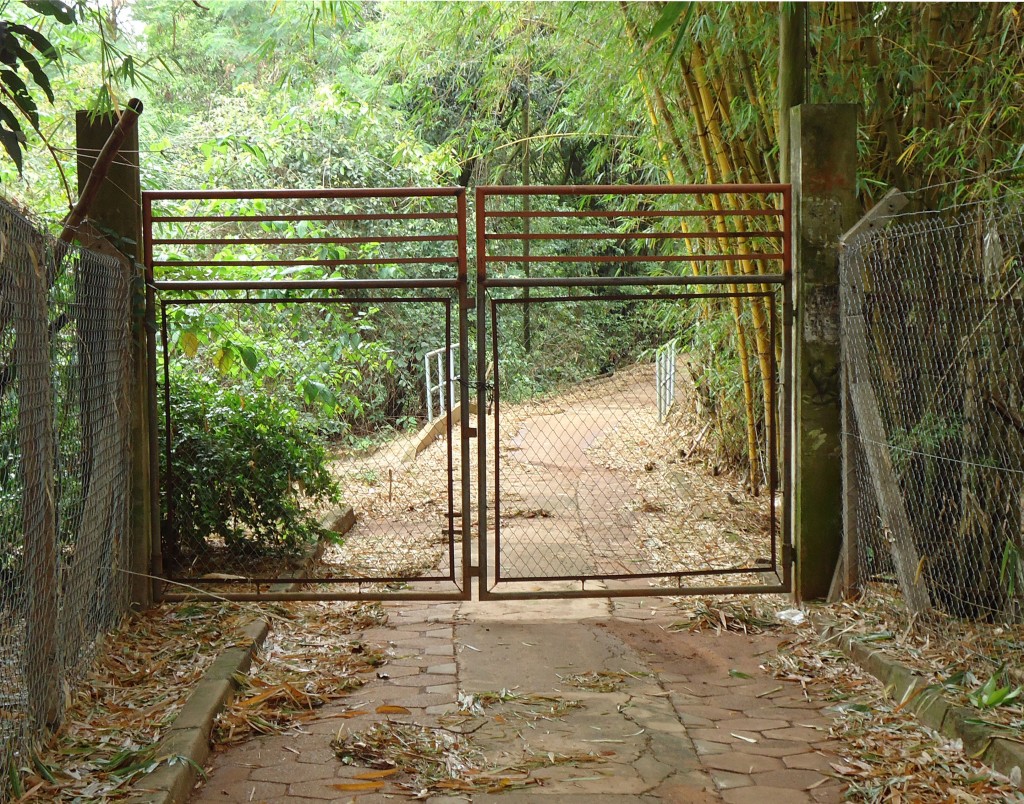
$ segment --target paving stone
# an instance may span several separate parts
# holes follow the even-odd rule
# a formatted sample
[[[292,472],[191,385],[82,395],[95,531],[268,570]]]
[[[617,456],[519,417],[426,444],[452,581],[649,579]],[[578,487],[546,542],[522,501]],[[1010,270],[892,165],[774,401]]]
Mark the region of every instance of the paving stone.
[[[700,739],[694,739],[693,744],[698,755],[702,756],[706,755],[723,753],[731,750],[727,744]]]
[[[450,644],[445,644],[439,640],[437,644],[431,644],[424,647],[422,651],[423,655],[428,656],[454,656],[454,645]]]
[[[329,761],[315,764],[305,763],[300,763],[296,761],[287,762],[255,769],[250,773],[249,778],[255,781],[272,781],[287,784],[332,778],[335,776],[338,760],[332,756]]]
[[[714,728],[693,728],[687,730],[692,738],[717,743],[722,743],[728,745],[744,742],[727,732]],[[758,739],[761,735],[749,735],[754,739]]]
[[[771,757],[731,752],[711,755],[702,758],[702,763],[709,768],[743,774],[757,773],[784,769],[783,765],[779,759]]]
[[[823,737],[828,737],[828,732],[804,726],[795,726],[791,727],[772,730],[763,732],[764,736],[769,739],[800,741],[808,743],[812,743],[821,741]]]
[[[455,675],[457,672],[457,665],[453,662],[450,663],[438,664],[427,667],[427,674],[446,675]]]
[[[755,784],[764,786],[785,787],[795,789],[806,790],[828,778],[817,771],[801,769],[791,769],[787,769],[772,771],[764,773],[755,773],[751,777]]]
[[[710,773],[712,779],[719,790],[733,789],[752,785],[751,778],[748,774],[739,774],[726,771],[712,770]]]
[[[678,716],[681,723],[688,727],[715,727],[715,722],[709,719],[683,711]]]
[[[390,680],[391,686],[406,687],[416,687],[425,688],[429,686],[452,683],[451,676],[423,673],[419,674],[394,678]]]
[[[216,767],[216,771],[217,787],[232,788],[248,779],[251,774],[263,769],[249,766],[231,764],[223,766]]]
[[[347,794],[331,786],[332,784],[343,783],[336,780],[329,781],[310,781],[288,785],[288,797],[303,797],[309,799],[327,801],[349,801],[355,795],[351,793]],[[359,799],[360,803],[367,801],[360,795]]]
[[[783,757],[783,762],[788,768],[812,770],[818,771],[824,773],[834,773],[831,762],[837,761],[837,757],[830,757],[817,752],[810,753],[801,753]]]
[[[765,732],[769,730],[785,728],[791,724],[784,720],[773,720],[753,718],[736,718],[733,719],[717,721],[716,726],[722,730],[731,731],[758,732]]]
[[[680,712],[684,712],[699,717],[718,720],[724,720],[735,717],[735,711],[718,706],[697,704],[695,705],[677,706]]]
[[[732,748],[736,751],[742,753],[783,758],[791,755],[805,753],[812,749],[806,743],[782,740],[770,739],[762,737],[755,743],[738,744]]]
[[[726,804],[807,804],[813,800],[806,792],[785,788],[777,788],[761,786],[752,786],[722,792],[721,797]]]
[[[455,701],[458,691],[457,684],[453,683],[433,685],[425,688],[425,692],[432,695],[436,695],[444,697],[449,700]]]

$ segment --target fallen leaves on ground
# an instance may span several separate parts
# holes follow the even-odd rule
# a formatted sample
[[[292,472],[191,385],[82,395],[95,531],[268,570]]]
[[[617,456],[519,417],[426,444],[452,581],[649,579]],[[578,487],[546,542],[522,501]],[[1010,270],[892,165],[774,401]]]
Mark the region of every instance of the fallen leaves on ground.
[[[137,778],[161,765],[191,762],[183,756],[158,753],[158,743],[214,659],[229,647],[250,645],[242,629],[257,616],[269,619],[273,627],[262,654],[256,657],[251,673],[238,680],[240,691],[216,724],[215,739],[235,743],[255,733],[281,730],[303,719],[323,703],[340,697],[360,685],[358,674],[378,666],[384,658],[374,649],[346,636],[387,621],[380,605],[187,603],[158,607],[130,617],[101,643],[91,668],[65,714],[63,727],[45,749],[6,770],[14,792],[23,801],[85,802],[121,800],[131,795]]]
[[[360,732],[346,734],[343,726],[330,745],[343,764],[370,769],[352,777],[352,781],[333,785],[336,789],[347,792],[403,791],[419,798],[434,794],[463,793],[496,793],[540,785],[544,780],[532,775],[535,770],[548,767],[604,762],[615,752],[581,753],[534,752],[524,745],[523,755],[514,761],[498,763],[488,759],[472,736],[488,723],[501,724],[555,719],[580,706],[579,702],[549,695],[525,694],[502,690],[497,692],[461,693],[459,697],[460,715],[444,718],[444,726],[382,721]]]
[[[872,649],[881,651],[914,670],[938,689],[956,705],[977,709],[979,718],[998,726],[1020,729],[1024,726],[1024,696],[1008,694],[1001,697],[985,694],[986,686],[1008,687],[1010,693],[1024,682],[1024,670],[1020,658],[1024,653],[1024,624],[982,622],[958,619],[935,611],[927,621],[910,617],[899,598],[892,590],[875,585],[865,590],[857,600],[829,606],[822,611],[837,622],[841,631],[871,644]]]
[[[164,763],[187,762],[184,757],[156,754],[156,745],[213,659],[232,645],[247,644],[241,629],[252,617],[241,604],[197,603],[155,608],[129,617],[99,645],[91,669],[65,714],[63,726],[48,747],[19,767],[23,799],[44,801],[114,801],[129,796],[134,779]]]
[[[807,691],[834,702],[833,710],[837,716],[830,732],[836,737],[840,760],[832,764],[835,775],[850,786],[848,797],[857,802],[914,802],[918,804],[944,804],[958,802],[1021,801],[1021,794],[1009,782],[966,754],[961,742],[949,740],[922,725],[898,703],[887,698],[881,684],[864,672],[831,644],[824,641],[808,625],[780,647],[779,652],[765,663],[779,679],[799,683]]]
[[[216,718],[213,736],[216,745],[230,745],[243,741],[256,734],[278,733],[315,716],[317,709],[358,689],[365,682],[361,676],[382,665],[386,660],[380,651],[352,638],[354,633],[386,622],[386,614],[380,604],[342,604],[325,602],[290,606],[291,617],[278,623],[267,639],[260,654],[256,656],[249,674],[237,680],[242,689]]]

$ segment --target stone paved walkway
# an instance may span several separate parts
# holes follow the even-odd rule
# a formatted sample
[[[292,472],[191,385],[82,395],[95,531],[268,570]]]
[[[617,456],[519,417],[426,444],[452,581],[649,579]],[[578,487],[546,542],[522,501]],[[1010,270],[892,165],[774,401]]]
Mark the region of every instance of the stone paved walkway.
[[[495,767],[529,767],[530,787],[503,792],[492,800],[510,804],[541,795],[554,802],[726,802],[730,804],[793,804],[841,801],[843,786],[828,774],[835,745],[828,738],[829,717],[822,701],[808,700],[798,684],[776,680],[758,667],[763,657],[777,646],[772,637],[666,631],[678,618],[666,603],[651,599],[388,605],[389,625],[364,632],[362,640],[387,646],[390,662],[352,698],[319,711],[316,719],[287,734],[259,738],[214,756],[207,782],[195,792],[192,802],[379,802],[409,799],[411,792],[394,786],[403,777],[391,776],[378,791],[352,792],[367,767],[342,764],[329,745],[334,736],[359,734],[380,721],[455,726],[444,716],[459,712],[459,695],[510,690],[524,700],[532,696],[552,696],[581,704],[551,717],[519,717],[514,709],[491,711],[471,738]],[[574,686],[573,675],[602,672],[623,683],[612,692]],[[426,801],[482,801],[488,793],[427,797]],[[378,706],[404,706],[410,714],[376,714]],[[341,717],[354,708],[368,714]]]

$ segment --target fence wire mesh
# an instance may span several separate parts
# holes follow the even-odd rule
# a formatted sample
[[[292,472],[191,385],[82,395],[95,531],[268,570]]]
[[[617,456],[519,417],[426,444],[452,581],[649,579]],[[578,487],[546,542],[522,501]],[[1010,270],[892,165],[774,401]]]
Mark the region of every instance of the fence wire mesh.
[[[998,201],[895,217],[847,242],[842,259],[842,324],[846,387],[846,436],[851,449],[847,502],[855,508],[847,523],[847,544],[854,547],[861,586],[894,589],[908,613],[1001,621],[1020,620],[1022,597],[1022,491],[1024,487],[1024,358],[1020,349],[1024,330],[1024,210],[1018,197]]]
[[[60,721],[74,686],[89,666],[97,639],[126,612],[130,585],[124,572],[128,547],[129,433],[128,380],[130,320],[130,278],[117,260],[68,246],[42,234],[16,210],[0,201],[0,550],[0,755],[6,780],[23,763],[34,742]]]

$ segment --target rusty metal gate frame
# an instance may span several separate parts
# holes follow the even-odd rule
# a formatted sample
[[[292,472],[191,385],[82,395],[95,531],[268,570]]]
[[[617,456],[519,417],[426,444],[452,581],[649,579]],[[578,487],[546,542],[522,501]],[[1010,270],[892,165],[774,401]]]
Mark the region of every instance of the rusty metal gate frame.
[[[163,590],[162,600],[230,599],[235,600],[471,600],[474,578],[480,599],[555,598],[778,592],[790,592],[792,585],[791,503],[792,317],[793,312],[791,190],[789,185],[708,185],[481,187],[476,188],[476,296],[470,296],[468,269],[467,205],[465,188],[412,188],[224,191],[150,191],[143,194],[144,244],[147,293],[149,364],[150,452],[154,501],[161,492],[158,448],[157,339],[156,313],[159,302],[166,350],[166,306],[203,300],[163,299],[163,294],[203,294],[217,291],[312,290],[324,293],[307,301],[346,303],[368,299],[347,295],[351,290],[400,292],[388,301],[411,300],[445,302],[451,343],[450,296],[423,296],[431,290],[457,294],[458,320],[461,483],[457,502],[449,472],[450,538],[461,537],[461,567],[449,566],[457,592],[366,588],[389,580],[380,578],[286,578],[283,582],[358,585],[357,591],[306,591],[267,586],[278,579],[250,579],[238,585],[246,590],[206,593],[196,579],[187,579],[185,592]],[[771,517],[772,566],[779,583],[729,586],[687,586],[683,581],[707,575],[707,571],[659,573],[657,577],[675,578],[675,586],[622,589],[586,588],[587,581],[656,577],[642,574],[546,578],[579,581],[580,589],[523,592],[489,588],[489,570],[502,582],[500,566],[500,488],[496,487],[495,556],[488,550],[488,472],[498,477],[497,439],[493,460],[487,449],[488,355],[497,376],[497,341],[487,343],[488,322],[496,321],[499,305],[523,303],[531,288],[597,288],[617,290],[602,300],[677,300],[719,298],[774,298],[781,291],[781,322],[777,320],[776,305],[770,305],[772,333],[782,326],[782,363],[780,367],[781,395],[774,387],[769,391],[780,404],[781,431],[770,427],[770,485],[781,493],[781,526]],[[454,197],[457,208],[454,213],[411,213],[397,217],[455,219],[456,254],[451,258],[417,259],[407,261],[455,264],[455,276],[443,278],[226,281],[168,281],[155,279],[154,267],[168,263],[154,260],[154,247],[177,241],[153,238],[153,224],[166,222],[310,220],[363,221],[397,218],[391,213],[343,213],[328,215],[154,216],[154,201],[265,199],[409,199]],[[493,238],[487,231],[487,220],[500,217],[534,218],[553,217],[691,217],[707,219],[768,214],[781,219],[782,252],[775,254],[745,254],[742,259],[765,257],[782,264],[780,273],[741,275],[508,278],[490,274],[488,266],[497,262],[588,262],[615,261],[686,262],[740,260],[740,255],[691,254],[686,256],[600,257],[571,254],[558,257],[505,257],[488,254],[488,245],[498,239],[518,239],[526,245],[545,236],[529,233]],[[518,197],[657,195],[781,195],[781,208],[760,208],[680,210],[488,211],[487,198]],[[321,260],[245,262],[175,261],[175,265],[337,265],[404,262],[384,259]],[[471,421],[469,316],[474,311],[477,420]],[[644,232],[644,237],[720,238],[722,232]],[[178,584],[165,575],[158,534],[153,551],[153,575]],[[489,288],[521,289],[520,298],[487,298]],[[477,438],[477,477],[470,470],[470,439]],[[262,245],[294,245],[296,240],[259,238]],[[563,300],[581,301],[579,296],[535,298],[538,303]],[[727,233],[727,239],[764,234],[753,230]],[[579,240],[609,237],[604,232],[566,238]],[[380,238],[339,238],[347,242],[378,242]],[[496,422],[500,408],[500,388],[495,388]],[[449,454],[454,427],[448,422]]]
[[[445,304],[447,341],[451,343],[451,296],[421,296],[431,290],[456,294],[458,341],[468,344],[468,322],[467,217],[465,188],[436,188],[403,188],[292,190],[147,191],[143,195],[144,246],[148,317],[150,453],[154,505],[159,500],[164,480],[159,473],[156,310],[159,302],[164,346],[164,370],[168,372],[166,314],[167,305],[209,303],[211,299],[164,299],[163,294],[207,294],[218,291],[276,291],[303,290],[324,291],[320,298],[268,300],[272,303],[337,303],[366,302],[368,298],[345,295],[354,290],[389,291],[404,295],[386,298],[387,302],[416,301]],[[331,260],[317,259],[241,261],[163,261],[154,259],[154,247],[168,244],[211,245],[230,243],[284,246],[302,244],[301,238],[160,239],[153,236],[153,224],[168,223],[305,221],[361,221],[429,218],[455,221],[455,235],[396,238],[367,237],[333,238],[331,242],[399,242],[455,240],[456,250],[454,257]],[[224,599],[246,601],[293,600],[465,600],[471,598],[471,501],[469,385],[463,381],[459,383],[460,411],[459,434],[462,468],[457,500],[451,470],[453,426],[450,417],[446,426],[449,459],[448,488],[450,577],[441,579],[455,583],[457,591],[389,590],[378,588],[392,579],[379,577],[314,578],[298,577],[233,580],[177,579],[165,573],[159,533],[153,535],[153,575],[174,587],[175,592],[162,589],[161,599],[168,601]],[[453,213],[370,213],[166,216],[154,215],[153,202],[163,201],[376,199],[410,200],[418,198],[455,198],[456,208]],[[455,276],[442,278],[282,280],[239,281],[219,280],[169,281],[154,278],[157,265],[195,266],[239,265],[300,266],[381,265],[401,263],[455,265]],[[304,583],[357,585],[356,591],[304,591],[296,587]],[[469,377],[468,349],[460,348],[458,378]],[[207,593],[203,587],[207,582],[241,588]],[[456,536],[461,543],[461,567],[454,564]],[[440,580],[435,576],[420,578],[401,577],[403,583]],[[263,300],[236,298],[230,303],[257,303]],[[169,410],[164,426],[171,427]]]
[[[478,382],[478,399],[477,580],[480,600],[756,593],[791,592],[794,555],[791,538],[791,476],[792,344],[793,307],[791,185],[744,185],[720,185],[477,187],[475,198],[477,377],[487,377],[487,357],[490,353],[494,375],[494,455],[489,457],[486,436],[487,386]],[[497,305],[526,303],[531,288],[598,288],[618,289],[619,295],[602,295],[602,300],[772,297],[780,289],[782,298],[781,433],[771,420],[769,427],[772,562],[769,568],[779,582],[728,586],[687,585],[686,580],[713,574],[739,574],[752,568],[733,568],[722,571],[689,571],[628,575],[557,576],[501,578],[501,521],[499,469],[500,397],[497,332]],[[709,220],[771,214],[782,222],[778,232],[728,232],[725,239],[769,234],[781,238],[782,251],[768,254],[691,254],[683,256],[608,257],[574,254],[546,257],[529,256],[529,242],[553,237],[535,234],[525,225],[522,233],[495,236],[488,232],[487,221],[497,218],[531,219],[549,217],[695,217]],[[585,263],[641,261],[670,263],[729,262],[762,258],[782,265],[780,272],[772,274],[676,276],[492,277],[488,269],[492,263]],[[590,210],[565,212],[540,211],[525,203],[521,210],[487,210],[488,198],[554,196],[630,196],[655,194],[670,196],[695,195],[716,197],[714,208],[697,210],[637,211]],[[646,577],[675,579],[675,586],[616,589],[586,588],[587,582]],[[782,207],[722,209],[719,196],[780,195]],[[499,589],[499,585],[539,581],[578,581],[581,588],[520,591]],[[487,246],[503,239],[523,242],[524,255],[489,255]],[[489,552],[487,495],[489,474],[494,484],[494,556]],[[706,239],[723,237],[721,232],[642,233],[651,239],[668,238]],[[519,289],[523,295],[514,299],[488,299],[489,288]],[[565,241],[608,238],[608,233],[565,235]],[[776,490],[782,498],[781,527],[777,526],[774,508]],[[774,381],[768,390],[771,409],[779,403]],[[775,304],[770,305],[772,338],[778,325]],[[568,295],[540,301],[581,300]],[[773,379],[779,369],[772,349]],[[669,291],[648,296],[639,291]],[[486,343],[489,323],[493,343]],[[763,575],[765,567],[753,568]]]

